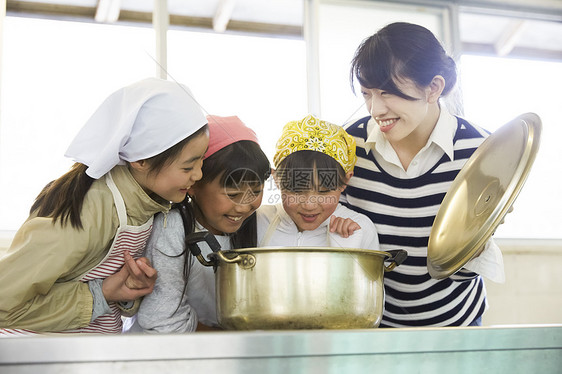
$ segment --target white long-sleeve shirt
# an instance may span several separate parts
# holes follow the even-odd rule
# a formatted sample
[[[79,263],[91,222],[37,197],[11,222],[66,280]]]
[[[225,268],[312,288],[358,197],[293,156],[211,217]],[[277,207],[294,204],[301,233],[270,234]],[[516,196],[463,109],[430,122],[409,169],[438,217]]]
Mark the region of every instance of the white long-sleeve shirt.
[[[340,204],[339,203],[333,215],[344,218],[350,218],[360,225],[361,229],[356,231],[347,238],[343,238],[338,233],[329,233],[329,219],[325,220],[316,230],[299,232],[298,228],[287,213],[285,212],[281,203],[274,205],[262,205],[257,211],[258,235],[258,246],[322,246],[379,250],[379,243],[377,233],[373,222],[366,216],[360,213],[354,211]]]

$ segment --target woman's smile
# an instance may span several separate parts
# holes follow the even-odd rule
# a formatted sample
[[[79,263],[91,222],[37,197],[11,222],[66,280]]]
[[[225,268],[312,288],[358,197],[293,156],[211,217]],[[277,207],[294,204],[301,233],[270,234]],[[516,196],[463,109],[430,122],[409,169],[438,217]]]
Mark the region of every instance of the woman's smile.
[[[376,117],[376,121],[379,126],[381,131],[383,132],[387,132],[391,130],[398,122],[400,118],[381,119],[377,118]]]

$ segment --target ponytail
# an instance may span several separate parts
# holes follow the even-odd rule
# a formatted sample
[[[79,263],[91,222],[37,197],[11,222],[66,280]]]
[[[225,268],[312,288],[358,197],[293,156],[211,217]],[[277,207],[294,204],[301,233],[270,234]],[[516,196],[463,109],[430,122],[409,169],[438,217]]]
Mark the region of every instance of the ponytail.
[[[80,216],[85,196],[95,179],[89,177],[86,173],[87,166],[80,163],[75,163],[71,168],[71,170],[59,178],[47,184],[39,194],[36,199],[30,210],[30,214],[35,213],[40,217],[51,217],[54,224],[58,219],[63,226],[70,222],[71,226],[77,229],[83,228]]]

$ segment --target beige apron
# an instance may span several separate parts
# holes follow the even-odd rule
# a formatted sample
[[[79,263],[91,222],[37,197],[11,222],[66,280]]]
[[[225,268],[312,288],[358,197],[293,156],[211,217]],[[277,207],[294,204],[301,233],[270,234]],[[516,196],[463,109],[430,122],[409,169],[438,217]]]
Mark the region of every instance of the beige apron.
[[[105,179],[108,186],[112,192],[120,224],[110,249],[105,257],[100,263],[90,270],[74,279],[83,282],[87,282],[94,279],[104,279],[113,274],[119,271],[124,264],[124,251],[128,250],[132,257],[137,258],[141,256],[152,229],[153,216],[144,224],[140,226],[133,226],[127,225],[127,218],[125,205],[121,195],[111,176],[111,173],[107,173]],[[109,302],[110,313],[100,316],[87,326],[82,328],[62,331],[57,333],[120,333],[122,328],[121,313],[115,302]],[[37,332],[25,329],[0,329],[0,335],[16,336],[31,335],[37,334]]]

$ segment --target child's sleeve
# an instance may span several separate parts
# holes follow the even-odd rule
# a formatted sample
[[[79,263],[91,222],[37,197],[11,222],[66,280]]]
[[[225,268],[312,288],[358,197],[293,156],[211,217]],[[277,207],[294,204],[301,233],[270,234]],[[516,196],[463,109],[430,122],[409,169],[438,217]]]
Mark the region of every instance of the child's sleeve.
[[[154,222],[153,230],[145,251],[145,255],[151,262],[152,266],[158,271],[158,275],[153,292],[145,296],[142,301],[137,316],[137,321],[144,333],[180,333],[196,331],[198,319],[194,309],[190,306],[184,293],[186,289],[186,284],[184,280],[184,272],[185,256],[190,253],[182,253],[185,247],[185,234],[180,215],[172,213],[168,214],[166,227],[164,227],[162,216],[157,216]]]
[[[376,228],[373,222],[366,216],[361,214],[357,218],[356,222],[361,226],[362,230],[362,248],[374,250],[380,250],[380,245]]]
[[[75,276],[74,272],[80,265],[84,266],[84,257],[88,251],[87,235],[77,235],[78,230],[63,228],[58,224],[53,225],[51,218],[35,217],[25,222],[17,233],[9,250],[0,261],[0,293],[1,297],[0,312],[0,327],[11,328],[22,328],[38,331],[59,331],[87,326],[91,320],[93,300],[88,284],[70,280]]]

